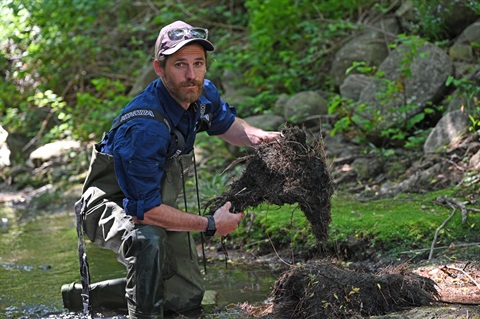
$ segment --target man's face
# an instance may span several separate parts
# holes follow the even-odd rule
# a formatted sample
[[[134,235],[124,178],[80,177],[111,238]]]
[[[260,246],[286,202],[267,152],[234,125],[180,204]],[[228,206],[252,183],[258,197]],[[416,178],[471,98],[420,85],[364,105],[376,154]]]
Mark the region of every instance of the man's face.
[[[186,109],[199,98],[202,92],[204,79],[206,71],[206,57],[204,48],[198,44],[192,44],[184,47],[169,57],[166,62],[165,68],[156,68],[157,73],[161,77],[164,84],[168,91],[176,101]]]

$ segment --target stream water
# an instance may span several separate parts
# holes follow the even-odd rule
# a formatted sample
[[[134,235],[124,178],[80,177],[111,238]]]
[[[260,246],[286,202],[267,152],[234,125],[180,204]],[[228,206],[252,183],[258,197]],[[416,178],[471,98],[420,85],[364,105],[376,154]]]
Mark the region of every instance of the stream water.
[[[68,311],[64,309],[60,289],[63,284],[80,281],[77,252],[77,239],[74,216],[65,213],[61,214],[35,213],[36,217],[24,221],[25,212],[8,207],[0,206],[0,318],[14,319],[47,318],[64,318]],[[268,270],[258,264],[240,265],[230,265],[226,268],[224,262],[208,266],[205,283],[207,289],[214,290],[218,293],[217,302],[219,306],[235,303],[246,302],[254,303],[264,301],[271,291],[275,278]],[[124,266],[117,262],[115,254],[108,250],[103,249],[88,243],[87,248],[92,282],[100,281],[124,276],[125,272]]]

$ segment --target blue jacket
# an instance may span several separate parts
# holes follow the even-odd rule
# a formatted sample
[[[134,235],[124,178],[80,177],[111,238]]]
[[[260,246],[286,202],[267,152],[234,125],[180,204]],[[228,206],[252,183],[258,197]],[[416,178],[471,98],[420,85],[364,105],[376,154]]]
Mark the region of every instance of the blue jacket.
[[[125,196],[123,203],[124,208],[127,214],[143,220],[145,212],[162,203],[161,192],[161,182],[164,172],[164,167],[169,149],[171,135],[165,124],[150,118],[134,118],[108,133],[102,142],[102,152],[114,155],[115,171],[119,185]],[[214,84],[208,80],[204,80],[204,92],[197,102],[193,104],[186,110],[171,97],[160,79],[157,79],[123,108],[122,114],[137,109],[152,109],[157,110],[185,137],[185,147],[181,154],[190,153],[193,149],[196,136],[196,127],[200,117],[199,105],[206,105],[205,113],[212,113],[211,127],[206,131],[210,135],[217,135],[225,133],[235,120],[235,109],[222,100]]]

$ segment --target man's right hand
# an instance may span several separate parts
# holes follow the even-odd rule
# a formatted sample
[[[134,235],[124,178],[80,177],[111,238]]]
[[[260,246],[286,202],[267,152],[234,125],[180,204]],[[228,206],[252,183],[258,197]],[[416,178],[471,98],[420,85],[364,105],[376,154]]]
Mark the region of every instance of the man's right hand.
[[[225,236],[231,233],[238,228],[238,224],[244,217],[244,213],[238,213],[234,214],[230,212],[231,202],[228,202],[220,208],[214,213],[214,217],[217,230],[216,229],[216,234],[223,236]]]

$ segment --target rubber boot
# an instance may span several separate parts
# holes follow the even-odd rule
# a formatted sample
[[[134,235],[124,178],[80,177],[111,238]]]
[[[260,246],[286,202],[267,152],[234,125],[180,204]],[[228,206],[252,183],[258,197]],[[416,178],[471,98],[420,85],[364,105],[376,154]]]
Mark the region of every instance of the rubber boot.
[[[175,248],[175,253],[174,257],[177,265],[180,265],[173,277],[165,281],[166,289],[165,303],[164,308],[182,314],[191,310],[200,308],[205,290],[203,276],[198,265],[198,254],[191,234],[183,232],[167,232],[168,238],[168,243]]]
[[[171,249],[168,244],[166,231],[162,228],[149,225],[136,225],[134,230],[124,239],[120,251],[127,268],[126,293],[128,311],[130,319],[164,319],[165,279],[172,277],[176,269],[175,259]]]
[[[122,310],[126,312],[127,306],[125,295],[125,288],[126,282],[125,278],[119,278],[117,279],[108,280],[96,283],[90,285],[90,301],[93,309],[109,309],[117,311]],[[79,283],[73,283],[69,284],[66,284],[61,287],[61,290],[64,307],[70,311],[74,311],[78,312],[83,310],[83,303],[81,295],[82,293],[82,285]]]

